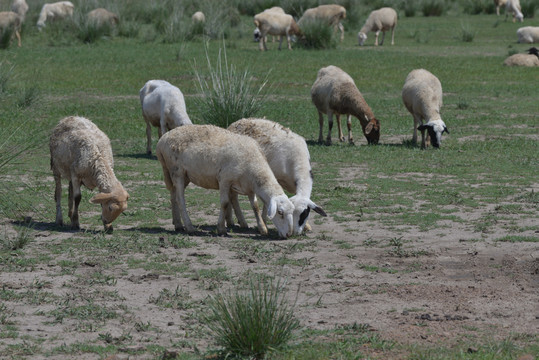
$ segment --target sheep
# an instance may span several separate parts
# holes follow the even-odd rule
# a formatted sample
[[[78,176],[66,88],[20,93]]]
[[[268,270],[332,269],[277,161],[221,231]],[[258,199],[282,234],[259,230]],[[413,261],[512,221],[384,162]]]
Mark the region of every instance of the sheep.
[[[106,9],[102,8],[98,8],[91,11],[87,14],[87,20],[89,24],[92,24],[98,27],[109,26],[113,27],[119,24],[119,19],[115,13],[111,12]]]
[[[277,181],[258,145],[255,140],[212,125],[189,125],[174,129],[163,135],[157,144],[156,153],[162,166],[166,187],[170,191],[173,223],[176,231],[182,230],[182,222],[187,233],[194,233],[194,228],[187,213],[184,192],[185,188],[190,182],[207,189],[218,189],[220,193],[220,212],[217,229],[219,235],[226,235],[225,219],[229,226],[233,225],[230,206],[234,209],[240,226],[247,227],[239,206],[238,194],[247,195],[254,211],[260,234],[267,234],[267,230],[254,197],[260,197],[267,207],[268,217],[272,219],[281,237],[286,238],[293,233],[293,215],[294,207]]]
[[[536,27],[528,26],[526,27],[522,27],[517,30],[518,43],[539,43],[539,27]]]
[[[304,138],[275,122],[264,119],[249,118],[238,120],[227,128],[232,132],[248,136],[256,140],[277,180],[284,190],[296,194],[289,199],[294,206],[293,219],[294,226],[293,235],[300,235],[304,229],[311,230],[307,220],[311,209],[323,216],[327,216],[323,209],[310,200],[313,182],[309,151]],[[267,210],[264,206],[264,215]]]
[[[341,32],[340,41],[344,41],[344,28],[341,21],[346,18],[346,9],[342,6],[334,4],[327,5],[321,5],[315,8],[311,8],[306,10],[298,22],[298,26],[301,28],[307,22],[321,20],[325,22],[330,26],[334,28],[334,32],[336,32],[338,28]]]
[[[59,20],[73,17],[74,5],[69,1],[62,1],[54,3],[48,3],[44,4],[42,8],[37,22],[37,26],[40,31],[45,27],[45,22],[48,20]]]
[[[364,134],[369,144],[378,144],[380,133],[380,122],[376,118],[352,79],[348,74],[338,67],[330,65],[330,66],[319,69],[317,77],[311,89],[311,95],[312,101],[316,107],[319,115],[319,137],[318,141],[322,144],[323,138],[322,132],[323,128],[323,114],[327,114],[329,130],[326,141],[329,146],[331,143],[331,134],[333,123],[333,114],[335,114],[337,122],[340,141],[344,141],[340,119],[341,114],[347,114],[348,139],[349,143],[353,145],[353,139],[351,131],[351,115],[357,117],[360,122]]]
[[[523,66],[532,67],[539,66],[539,52],[537,48],[533,47],[528,50],[528,54],[514,54],[509,57],[504,61],[504,65],[509,66]]]
[[[521,7],[520,2],[519,0],[507,0],[506,5],[505,19],[506,21],[510,12],[513,16],[513,21],[514,23],[517,19],[519,22],[523,22],[523,17],[524,17],[521,11]]]
[[[20,15],[14,12],[10,11],[6,11],[4,12],[0,12],[0,30],[2,34],[7,31],[12,31],[18,41],[18,47],[21,47],[21,38],[20,33],[22,22]]]
[[[422,148],[426,148],[425,130],[427,130],[427,141],[430,136],[430,142],[434,148],[440,148],[442,134],[449,131],[441,118],[440,111],[442,104],[442,96],[443,96],[441,84],[437,77],[425,69],[417,69],[410,72],[406,78],[402,91],[402,98],[405,106],[412,115],[414,120],[413,142],[417,145],[417,130],[420,130],[422,135]]]
[[[116,177],[113,170],[113,157],[109,138],[91,121],[82,117],[70,116],[61,120],[54,129],[50,137],[50,152],[51,158],[50,163],[55,182],[56,224],[62,227],[63,221],[61,206],[61,177],[69,179],[69,214],[72,228],[80,229],[78,209],[81,198],[81,184],[91,190],[97,187],[99,191],[89,202],[102,205],[102,220],[106,232],[113,232],[112,222],[127,208],[128,194]]]
[[[383,35],[380,45],[383,45],[384,40],[386,31],[391,30],[392,38],[391,45],[394,45],[394,31],[397,24],[397,19],[398,17],[396,12],[393,8],[385,7],[371,12],[364,25],[361,29],[358,34],[358,41],[360,46],[364,45],[367,38],[367,32],[374,31],[376,36],[374,45],[378,47],[378,39],[379,33],[381,30]]]
[[[507,0],[494,0],[494,3],[496,7],[496,13],[499,17],[500,13],[500,9],[503,5],[505,7]]]
[[[24,22],[26,14],[29,8],[25,0],[14,0],[11,7],[11,11],[17,13],[21,18],[21,22]]]
[[[193,23],[205,23],[205,16],[203,12],[199,11],[198,11],[193,14],[191,19]]]
[[[263,11],[266,12],[275,12],[283,14],[285,14],[285,12],[283,8],[276,6],[273,7],[265,10]],[[261,33],[257,26],[255,29],[253,33],[254,40],[255,42],[259,42]],[[275,36],[272,36],[272,42],[275,42]],[[280,42],[281,37],[282,36],[277,36]],[[265,40],[266,42],[267,40],[267,35]]]
[[[273,35],[280,36],[279,47],[280,51],[282,43],[283,36],[286,36],[289,50],[292,50],[290,35],[301,35],[301,32],[297,24],[291,15],[270,11],[260,13],[254,16],[254,24],[260,31],[260,38],[259,49],[263,51],[267,50],[266,41],[266,35]]]
[[[186,107],[183,94],[178,88],[163,80],[149,80],[139,91],[143,117],[146,123],[147,147],[147,154],[151,155],[151,138],[152,126],[158,127],[158,133],[159,139],[167,131],[182,125],[192,124],[192,123],[186,111]]]

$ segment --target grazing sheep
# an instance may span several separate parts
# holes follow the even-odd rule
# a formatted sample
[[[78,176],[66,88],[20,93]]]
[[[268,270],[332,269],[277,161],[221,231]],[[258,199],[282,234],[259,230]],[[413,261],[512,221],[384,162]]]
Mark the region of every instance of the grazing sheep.
[[[499,17],[500,13],[500,9],[503,5],[505,7],[507,0],[494,0],[494,3],[496,7],[496,13]]]
[[[381,30],[383,35],[380,45],[383,45],[384,40],[386,31],[391,30],[392,36],[391,45],[394,45],[394,31],[397,24],[397,20],[398,16],[395,10],[389,7],[385,7],[371,12],[364,25],[358,34],[358,41],[360,46],[364,45],[367,38],[367,32],[374,31],[376,36],[374,45],[378,47],[378,39],[379,33]]]
[[[371,109],[366,102],[351,77],[341,69],[335,66],[328,66],[319,70],[317,77],[311,89],[311,98],[318,111],[319,117],[319,142],[323,142],[323,114],[327,114],[329,128],[327,138],[327,144],[331,145],[331,134],[333,123],[333,114],[335,114],[337,122],[340,141],[344,141],[340,119],[341,114],[347,114],[348,139],[349,143],[353,144],[353,139],[351,129],[351,115],[357,117],[360,122],[364,134],[369,144],[378,144],[380,133],[380,122],[375,117]]]
[[[234,210],[241,227],[248,227],[239,207],[238,194],[247,195],[255,214],[260,234],[268,234],[254,196],[261,198],[268,209],[268,215],[273,221],[281,237],[286,238],[293,233],[293,206],[278,183],[255,140],[212,125],[191,125],[177,128],[165,133],[157,144],[156,153],[162,166],[167,189],[170,190],[173,222],[176,231],[182,229],[182,219],[186,232],[194,233],[194,228],[187,213],[184,192],[185,188],[190,182],[207,189],[218,189],[220,193],[220,213],[217,228],[219,235],[226,235],[225,219],[229,226],[233,224],[231,206]]]
[[[20,15],[14,12],[10,11],[0,12],[0,30],[3,34],[7,31],[12,31],[18,41],[18,47],[21,47],[21,39],[20,32],[22,23]]]
[[[271,35],[280,36],[279,47],[280,51],[282,43],[283,36],[286,36],[289,50],[292,50],[291,45],[291,35],[301,35],[301,31],[292,16],[287,14],[282,14],[278,12],[271,11],[267,12],[263,12],[254,16],[254,24],[260,31],[260,38],[259,49],[263,51],[267,50],[266,41],[266,35]]]
[[[191,19],[193,23],[205,23],[205,16],[203,12],[199,11],[198,11],[193,14]]]
[[[283,14],[285,14],[285,10],[280,7],[277,6],[264,10],[264,12],[275,12]],[[254,40],[255,42],[259,42],[260,40],[261,33],[259,29],[257,28],[256,27],[253,33]],[[275,36],[272,36],[272,42],[275,42]],[[282,36],[277,36],[280,42],[281,37]],[[265,41],[267,42],[267,35]]]
[[[435,148],[440,148],[442,134],[446,132],[450,134],[440,115],[440,110],[442,106],[442,96],[443,96],[441,84],[438,78],[428,71],[424,69],[417,69],[410,72],[405,81],[402,91],[402,97],[404,104],[408,110],[413,116],[414,120],[413,142],[417,144],[417,130],[420,130],[422,135],[422,148],[426,148],[425,130],[427,130],[427,142],[430,136],[430,142]]]
[[[528,54],[514,54],[509,57],[504,61],[504,65],[509,66],[523,66],[532,67],[539,66],[539,52],[537,48],[533,47],[528,50]]]
[[[327,216],[323,209],[310,200],[313,182],[309,151],[304,138],[279,124],[270,120],[250,118],[236,121],[227,128],[232,132],[248,136],[257,141],[272,171],[280,185],[288,192],[295,194],[290,200],[294,206],[293,220],[294,224],[293,234],[298,235],[302,233],[304,228],[310,230],[307,220],[311,209],[323,216]],[[262,213],[266,214],[266,206]]]
[[[507,0],[506,5],[505,21],[506,20],[510,12],[511,13],[513,18],[514,23],[517,19],[519,22],[523,22],[523,17],[524,17],[521,11],[521,7],[520,2],[519,0]]]
[[[520,43],[539,43],[539,27],[536,27],[528,26],[526,27],[522,27],[517,30],[517,35],[519,44]]]
[[[11,11],[12,11],[18,14],[21,18],[21,22],[24,22],[26,14],[29,8],[25,0],[14,0],[11,7]]]
[[[37,26],[40,31],[45,27],[45,23],[47,20],[51,21],[56,20],[60,20],[73,17],[74,5],[69,1],[62,1],[54,3],[48,3],[44,4],[42,8],[37,22]]]
[[[142,113],[146,124],[147,146],[147,154],[151,154],[151,138],[152,126],[158,127],[158,133],[159,139],[166,132],[180,126],[192,123],[186,111],[186,107],[183,94],[178,88],[163,80],[149,80],[140,90],[139,94],[142,108]]]
[[[102,8],[98,8],[91,11],[87,14],[87,19],[88,23],[92,24],[98,27],[104,26],[109,26],[113,27],[119,24],[119,19],[115,13],[111,12],[106,9]]]
[[[344,28],[341,21],[346,18],[346,9],[342,6],[334,4],[327,5],[321,5],[315,8],[311,8],[306,10],[298,22],[300,29],[304,23],[311,21],[322,21],[326,22],[329,26],[333,27],[335,33],[339,29],[341,33],[340,40],[343,41],[344,39]]]
[[[54,129],[50,138],[51,168],[55,179],[56,225],[63,225],[61,205],[61,177],[69,179],[69,216],[71,220],[71,225],[75,230],[80,228],[79,222],[78,209],[81,198],[81,185],[85,185],[90,190],[97,187],[100,192],[89,201],[95,204],[101,204],[102,210],[102,220],[106,231],[113,231],[112,223],[127,207],[127,202],[129,195],[124,189],[116,177],[113,170],[113,157],[109,138],[91,121],[81,117],[72,116],[62,119]]]

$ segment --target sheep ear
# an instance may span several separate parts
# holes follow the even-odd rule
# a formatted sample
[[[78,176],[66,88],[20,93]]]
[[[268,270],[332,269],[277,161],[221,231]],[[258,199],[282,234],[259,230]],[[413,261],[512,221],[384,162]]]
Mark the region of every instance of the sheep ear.
[[[366,135],[370,134],[370,133],[373,129],[373,124],[371,121],[365,128],[365,134],[368,134]]]
[[[449,132],[447,128],[448,127],[444,127],[443,131],[442,130],[442,134],[444,132],[448,132],[446,133],[449,134]]]
[[[277,205],[275,199],[276,198],[271,198],[269,203],[267,207],[267,214],[268,218],[272,219],[276,214],[277,210]]]
[[[313,202],[311,201],[309,205],[309,209],[310,208],[317,213],[324,217],[327,217],[327,215],[323,209]]]
[[[90,201],[91,203],[96,204],[101,204],[108,201],[109,200],[114,196],[112,193],[99,193],[90,199]]]
[[[418,130],[423,131],[427,129],[429,127],[426,125],[422,125],[424,124],[421,125],[417,128]]]

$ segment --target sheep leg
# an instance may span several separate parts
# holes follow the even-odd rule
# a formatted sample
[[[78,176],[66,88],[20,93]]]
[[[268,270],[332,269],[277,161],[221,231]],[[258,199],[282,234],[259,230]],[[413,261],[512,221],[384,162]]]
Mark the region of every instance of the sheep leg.
[[[391,45],[394,45],[394,33],[395,27],[394,27],[391,29],[392,35]]]
[[[379,32],[379,30],[375,32],[375,44],[373,45],[378,46],[378,39],[380,30]]]
[[[166,187],[170,193],[170,197],[172,212],[173,223],[175,227],[175,231],[179,231],[183,229],[183,226],[179,209],[179,205],[177,199],[176,192],[176,188],[173,182],[167,167],[163,164],[162,168],[163,168],[164,179]]]
[[[63,220],[61,206],[61,178],[60,176],[55,174],[54,176],[55,182],[55,191],[56,211],[56,219],[55,223],[60,226],[64,225],[63,224]]]
[[[257,222],[257,226],[260,234],[265,235],[268,233],[266,225],[260,212],[260,211],[255,193],[254,194],[248,195],[251,206],[254,212],[255,217]]]
[[[338,25],[338,27],[341,32],[341,38],[340,36],[341,43],[344,39],[344,25],[343,27],[342,23],[339,22]]]
[[[217,227],[218,235],[226,235],[227,233],[225,222],[227,215],[227,213],[231,213],[231,203],[229,197],[230,186],[226,186],[226,184],[219,184],[220,190],[220,212]]]
[[[336,114],[336,119],[338,128],[339,140],[340,142],[344,142],[345,139],[343,134],[342,129],[340,118],[340,114]]]
[[[260,51],[265,51],[267,50],[266,41],[266,36],[265,34],[261,34],[261,41],[259,43],[259,47]]]
[[[147,144],[147,153],[149,156],[152,152],[151,144],[152,138],[151,140],[152,132],[152,127],[149,121],[146,121],[147,127],[146,126]]]
[[[288,46],[289,51],[290,50],[292,50],[291,45],[291,38],[289,34],[286,34]],[[281,40],[282,42],[282,38],[281,36]]]
[[[71,222],[71,227],[74,229],[80,229],[78,209],[81,199],[81,194],[80,183],[77,179],[77,181],[70,181],[70,204],[73,203],[73,208],[69,210],[70,214]]]
[[[383,44],[385,37],[385,31],[382,31],[382,38],[380,44],[380,45],[384,45]]]
[[[322,143],[323,141],[323,125],[324,121],[322,112],[318,111],[319,117],[319,136],[318,143]]]
[[[352,121],[351,116],[349,113],[347,116],[347,120],[348,136],[348,140],[349,144],[354,144],[352,130]]]
[[[18,30],[15,30],[15,35],[18,41],[18,47],[21,47],[21,39],[20,34]]]
[[[238,193],[234,192],[233,191],[230,195],[230,199],[232,204],[232,208],[233,208],[240,227],[244,228],[248,228],[248,225],[243,215],[238,199]],[[229,225],[230,226],[234,225],[233,218],[231,222]],[[231,219],[232,217],[232,211],[229,211],[230,215]],[[228,218],[227,221],[228,223]]]
[[[328,111],[328,134],[326,139],[326,143],[327,145],[331,145],[332,141],[331,139],[331,135],[333,124],[333,113],[330,111]]]
[[[412,141],[416,146],[417,144],[417,135],[418,127],[421,123],[420,119],[414,115],[414,128]]]

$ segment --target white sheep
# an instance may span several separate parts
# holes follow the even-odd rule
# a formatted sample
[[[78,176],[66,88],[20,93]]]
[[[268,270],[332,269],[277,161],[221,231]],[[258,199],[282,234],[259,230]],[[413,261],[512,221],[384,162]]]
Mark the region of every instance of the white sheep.
[[[69,1],[59,1],[61,2],[49,3],[45,3],[42,8],[37,22],[37,26],[40,31],[45,27],[45,23],[47,20],[52,21],[57,20],[61,20],[73,17],[74,5]]]
[[[13,35],[17,38],[18,42],[18,46],[21,47],[21,38],[20,33],[22,22],[20,15],[14,12],[10,11],[6,11],[4,12],[0,12],[0,30],[2,34],[7,31],[12,31]]]
[[[420,130],[422,135],[422,148],[426,148],[425,130],[427,130],[427,142],[430,136],[430,142],[434,147],[439,148],[441,143],[441,137],[444,132],[450,133],[445,124],[441,118],[440,111],[443,103],[442,98],[443,94],[441,84],[438,78],[428,71],[424,69],[417,69],[410,72],[405,81],[402,91],[402,98],[405,106],[413,116],[414,122],[413,142],[417,144],[417,130]]]
[[[496,13],[499,17],[500,13],[500,9],[503,5],[504,8],[508,0],[494,0],[494,3],[496,7]]]
[[[507,0],[506,5],[505,21],[506,20],[510,12],[511,13],[513,18],[514,23],[517,19],[519,22],[523,22],[523,14],[521,10],[520,0]]]
[[[21,18],[21,22],[24,22],[26,14],[29,8],[25,0],[14,0],[11,7],[11,11],[12,11],[18,14]]]
[[[232,132],[248,136],[257,141],[272,171],[280,185],[287,191],[295,195],[290,198],[294,208],[293,218],[294,224],[293,235],[300,235],[304,229],[311,230],[307,220],[311,209],[323,216],[327,216],[323,209],[317,205],[310,199],[313,185],[312,171],[310,161],[310,156],[305,139],[292,131],[275,122],[264,119],[249,118],[236,121],[227,128]],[[264,215],[267,210],[264,206]]]
[[[143,117],[146,123],[147,147],[147,153],[151,155],[151,138],[152,126],[158,127],[158,133],[159,139],[166,132],[180,126],[192,123],[186,111],[186,107],[184,97],[181,91],[175,86],[163,80],[149,80],[139,91]]]
[[[319,115],[319,142],[323,142],[323,114],[327,114],[328,118],[328,127],[327,144],[331,145],[331,134],[333,123],[333,114],[335,114],[337,122],[340,142],[345,140],[341,127],[340,114],[347,114],[348,139],[349,143],[353,144],[353,138],[351,130],[351,115],[355,116],[360,122],[364,134],[369,144],[378,144],[380,133],[380,122],[376,118],[352,79],[348,74],[338,67],[332,65],[320,69],[316,79],[311,89],[311,95],[312,101],[316,107]]]
[[[509,66],[521,66],[532,67],[539,66],[539,52],[537,48],[533,47],[528,50],[528,54],[515,54],[510,56],[504,61],[504,65]]]
[[[198,11],[193,14],[191,19],[193,23],[205,23],[205,16],[203,12],[199,11]]]
[[[62,119],[54,129],[50,138],[51,167],[55,181],[56,225],[63,225],[63,220],[61,206],[61,177],[69,179],[69,216],[71,220],[71,226],[76,229],[80,229],[78,209],[81,198],[81,185],[85,185],[90,190],[97,187],[99,191],[89,202],[96,204],[100,204],[102,208],[102,220],[106,231],[113,231],[112,223],[127,207],[128,194],[116,177],[113,170],[113,157],[109,138],[91,121],[81,117],[72,116]]]
[[[271,35],[280,36],[279,47],[280,51],[283,39],[283,36],[286,36],[289,50],[292,50],[291,45],[291,35],[301,35],[301,32],[297,24],[291,15],[271,11],[269,12],[263,12],[254,16],[254,24],[260,31],[260,38],[259,49],[262,51],[267,50],[266,41],[266,36]]]
[[[344,39],[344,28],[341,21],[346,18],[346,9],[342,6],[334,4],[329,4],[327,5],[321,5],[315,8],[311,8],[306,10],[298,22],[298,26],[301,28],[305,24],[309,22],[316,21],[322,21],[333,27],[335,33],[339,29],[341,33],[340,40],[343,41]]]
[[[397,13],[393,8],[385,7],[371,12],[364,25],[361,29],[358,34],[358,41],[360,46],[364,45],[367,38],[367,33],[373,31],[376,36],[374,45],[378,47],[378,37],[381,30],[382,32],[382,39],[379,45],[383,45],[384,40],[386,31],[391,30],[391,37],[392,35],[391,45],[394,45],[394,34],[395,28],[397,24]]]
[[[230,227],[233,223],[231,205],[235,212],[241,227],[248,227],[239,207],[238,194],[248,196],[255,214],[260,234],[267,234],[267,230],[255,200],[255,196],[261,199],[267,207],[268,215],[273,221],[281,237],[286,238],[293,233],[293,215],[294,207],[277,181],[255,140],[212,125],[190,125],[177,128],[165,133],[157,143],[156,154],[162,166],[167,189],[170,191],[173,223],[177,232],[182,229],[182,223],[188,233],[194,233],[194,228],[187,213],[184,192],[185,188],[190,182],[207,189],[218,189],[220,193],[220,213],[217,228],[219,235],[226,234],[225,220]]]
[[[521,43],[539,43],[539,27],[528,26],[526,27],[522,27],[517,30],[517,34],[518,42]]]
[[[87,20],[89,24],[92,24],[98,27],[105,26],[109,26],[113,27],[119,24],[119,19],[115,13],[111,12],[106,9],[102,8],[98,8],[91,11],[87,14]]]
[[[266,12],[275,12],[283,14],[285,14],[285,12],[283,8],[276,6],[273,7],[265,10],[263,11]],[[254,31],[253,34],[254,40],[255,42],[259,42],[260,40],[261,33],[257,26]],[[275,42],[275,36],[272,36],[272,42]],[[282,36],[278,36],[277,37],[280,41],[281,37]],[[267,35],[265,41],[267,42]]]

